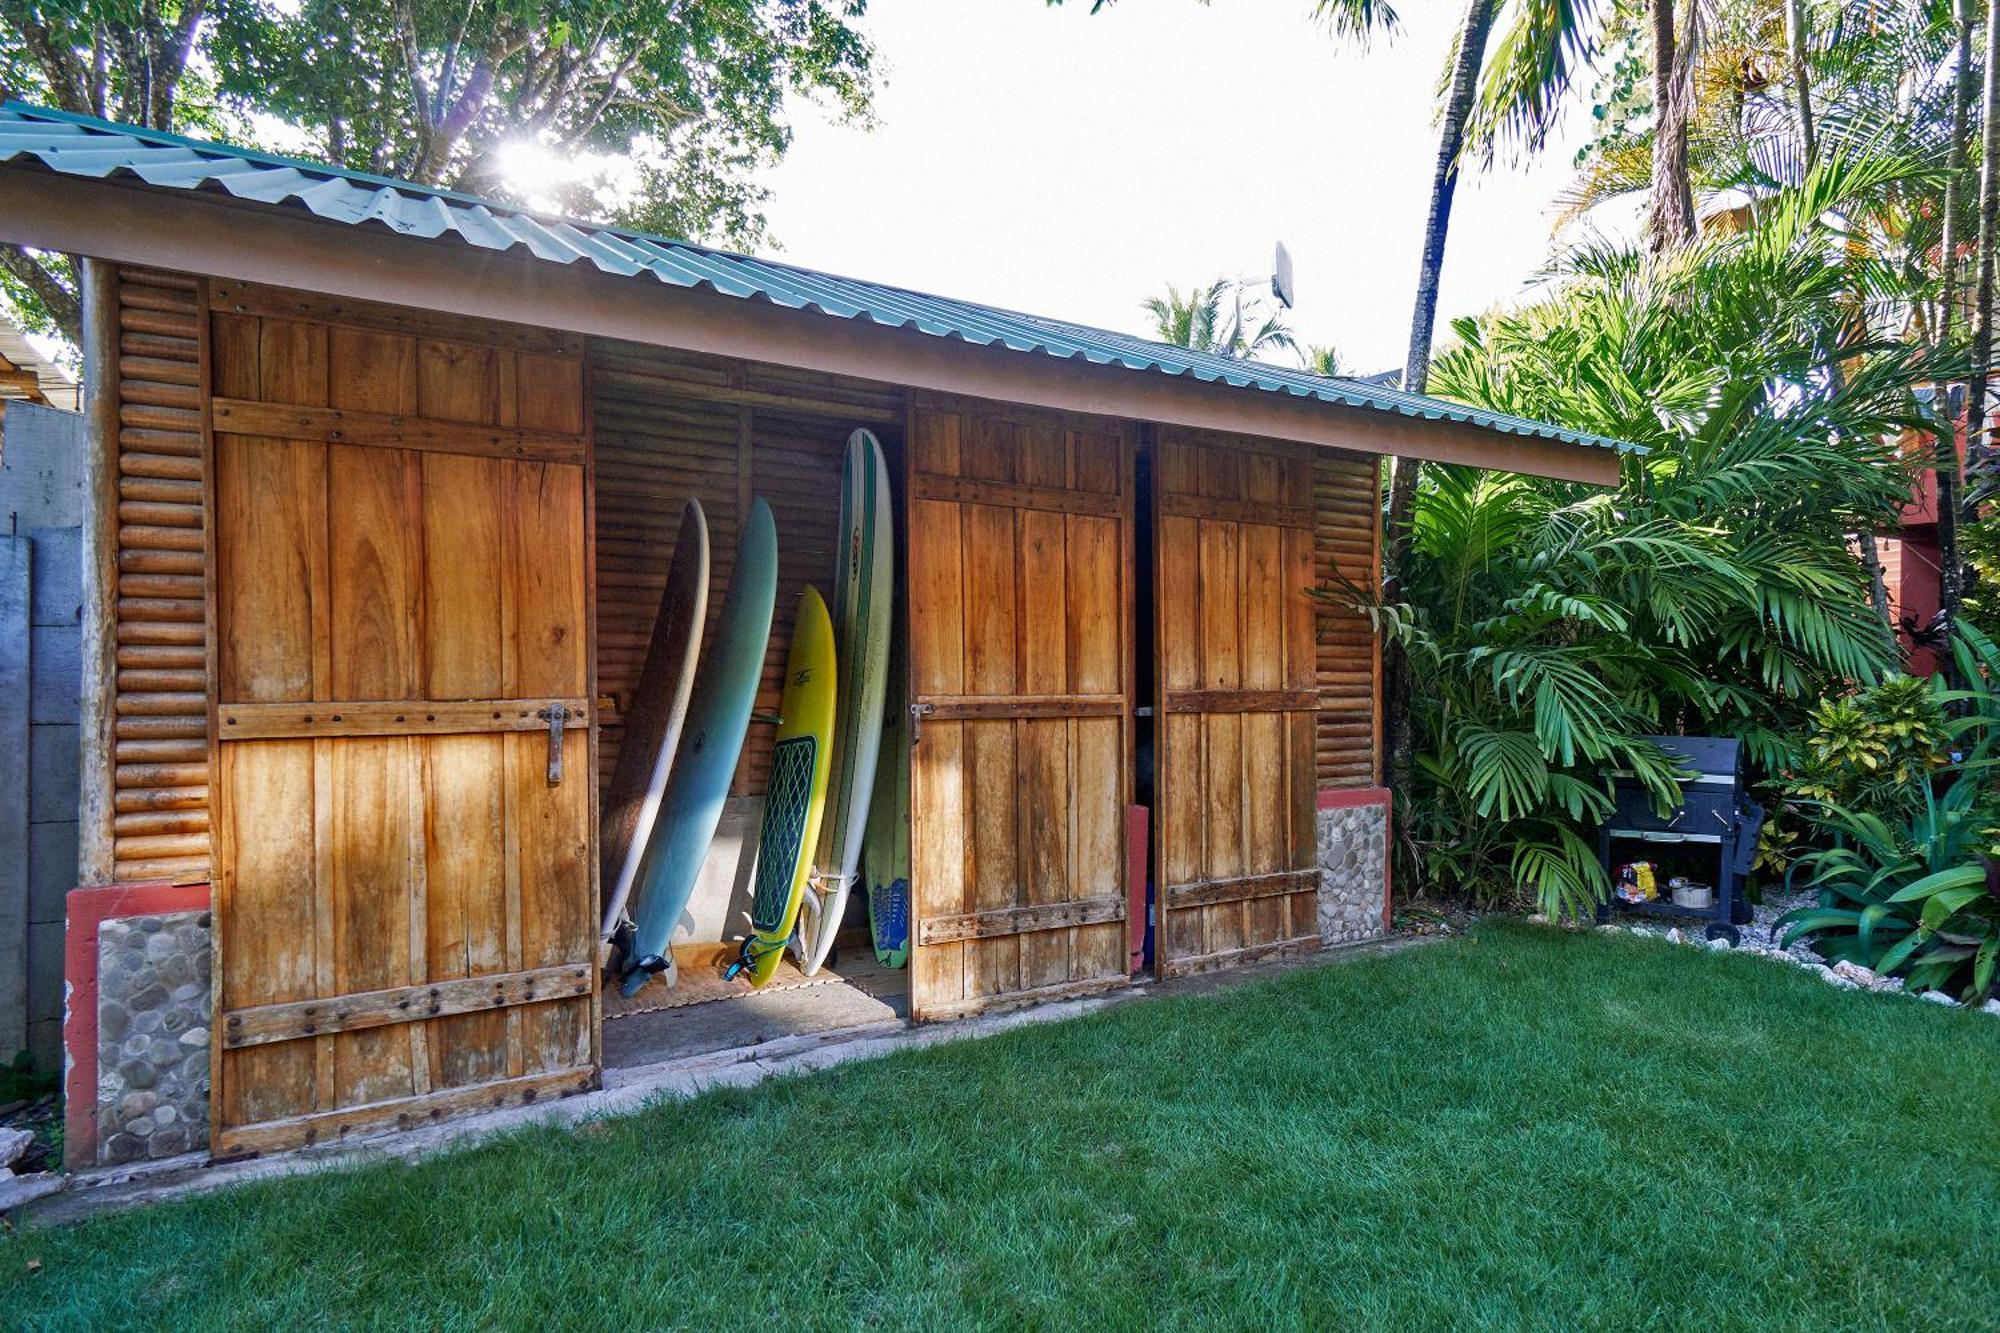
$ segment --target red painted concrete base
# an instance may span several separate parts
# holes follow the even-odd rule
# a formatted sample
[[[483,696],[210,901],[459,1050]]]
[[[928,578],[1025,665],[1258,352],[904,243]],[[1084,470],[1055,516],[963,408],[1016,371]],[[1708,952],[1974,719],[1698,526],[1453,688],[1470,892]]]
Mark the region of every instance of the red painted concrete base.
[[[208,884],[178,885],[162,881],[75,889],[67,896],[65,932],[65,1009],[63,1026],[65,1131],[64,1156],[71,1169],[91,1166],[97,1160],[98,988],[99,930],[104,921],[118,918],[205,909],[211,905]]]

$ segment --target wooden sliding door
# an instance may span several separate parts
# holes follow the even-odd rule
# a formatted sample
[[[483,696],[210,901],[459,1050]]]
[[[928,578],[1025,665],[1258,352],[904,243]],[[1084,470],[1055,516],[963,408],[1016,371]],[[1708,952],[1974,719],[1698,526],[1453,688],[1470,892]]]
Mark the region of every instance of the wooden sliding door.
[[[1163,975],[1242,963],[1265,954],[1315,947],[1318,940],[1314,746],[1316,715],[1314,608],[1312,456],[1307,450],[1189,431],[1162,430],[1157,444],[1155,549],[1159,680],[1157,773],[1158,945]]]
[[[1132,435],[1119,425],[934,401],[915,407],[909,441],[908,552],[912,698],[918,715],[912,761],[913,1016],[944,1019],[1002,1003],[1080,993],[1126,982],[1124,806],[1129,798]]]
[[[217,838],[214,1150],[218,1155],[274,1149],[582,1089],[595,1075],[594,904],[586,456],[580,347],[566,336],[215,282],[210,291],[213,577]]]

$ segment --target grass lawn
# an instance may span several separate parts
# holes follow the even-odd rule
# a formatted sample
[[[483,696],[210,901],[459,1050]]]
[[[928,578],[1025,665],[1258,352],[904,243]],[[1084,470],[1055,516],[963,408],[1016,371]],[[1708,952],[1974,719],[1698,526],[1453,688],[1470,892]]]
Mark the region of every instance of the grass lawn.
[[[274,1183],[0,1241],[0,1324],[40,1327],[564,1327],[1023,1326],[1963,1327],[2000,1325],[2000,1020],[1900,998],[1840,992],[1792,969],[1631,938],[1490,926],[1465,940],[1347,965],[1304,970],[1215,996],[1149,1000],[1083,1019],[709,1095],[574,1132],[536,1131],[440,1159]]]

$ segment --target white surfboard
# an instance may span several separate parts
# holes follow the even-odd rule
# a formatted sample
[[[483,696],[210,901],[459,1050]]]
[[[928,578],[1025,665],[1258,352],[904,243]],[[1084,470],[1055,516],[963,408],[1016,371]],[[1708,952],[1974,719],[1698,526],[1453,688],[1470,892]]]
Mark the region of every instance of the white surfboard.
[[[685,505],[647,653],[629,708],[616,769],[602,796],[600,876],[605,890],[600,938],[610,939],[621,923],[657,818],[688,710],[705,621],[710,572],[709,534],[700,501],[691,498]]]
[[[831,952],[861,860],[881,743],[893,609],[894,534],[888,470],[880,443],[868,429],[856,429],[849,438],[844,465],[833,615],[839,672],[832,765],[823,824],[794,945],[803,973],[816,974]]]

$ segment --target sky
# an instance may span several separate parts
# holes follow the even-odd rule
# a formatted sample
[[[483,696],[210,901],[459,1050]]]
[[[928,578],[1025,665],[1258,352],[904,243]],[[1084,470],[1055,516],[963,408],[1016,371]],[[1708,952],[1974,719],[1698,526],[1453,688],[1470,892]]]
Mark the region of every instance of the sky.
[[[797,264],[1144,334],[1144,297],[1225,276],[1268,277],[1274,241],[1283,240],[1293,256],[1298,302],[1289,319],[1302,341],[1335,346],[1350,374],[1401,367],[1436,150],[1436,88],[1460,6],[1443,0],[1408,0],[1400,34],[1357,51],[1310,20],[1310,0],[1129,0],[1093,17],[1085,0],[1051,11],[1039,0],[870,0],[865,22],[886,68],[873,128],[840,124],[800,106],[791,153],[765,176],[774,253]],[[1585,115],[1578,113],[1532,164],[1483,169],[1461,183],[1445,264],[1439,323],[1515,299],[1549,254],[1552,202],[1567,183]]]

